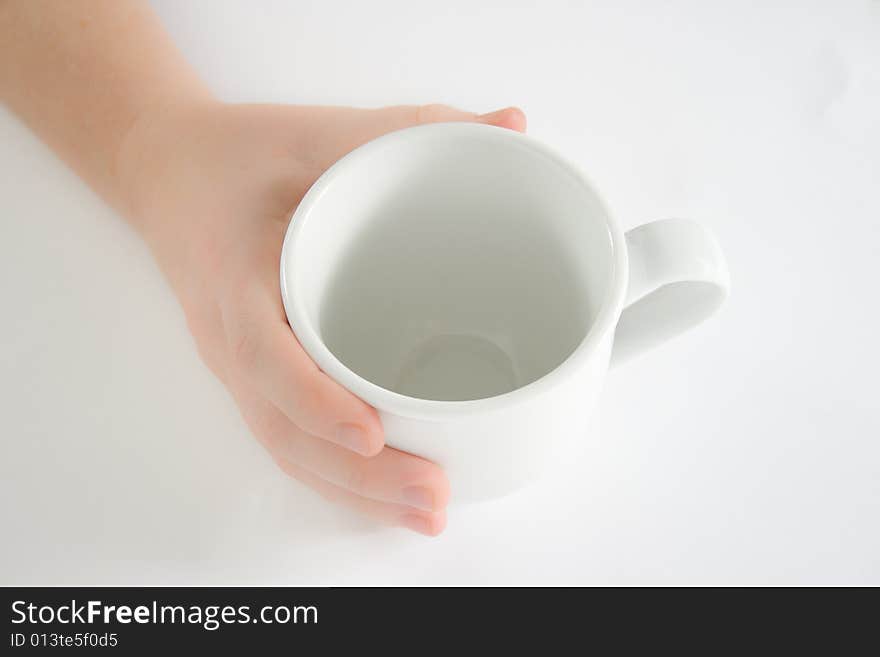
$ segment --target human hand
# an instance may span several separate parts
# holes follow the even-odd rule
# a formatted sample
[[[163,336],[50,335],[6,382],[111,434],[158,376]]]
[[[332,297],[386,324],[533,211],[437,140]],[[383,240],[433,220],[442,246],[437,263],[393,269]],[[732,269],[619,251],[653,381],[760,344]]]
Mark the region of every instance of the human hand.
[[[445,527],[449,485],[440,466],[384,445],[383,430],[376,411],[321,372],[305,353],[287,324],[280,293],[278,269],[282,242],[290,216],[310,186],[336,160],[358,146],[389,131],[437,121],[473,121],[523,131],[526,117],[515,107],[481,116],[438,105],[392,107],[375,110],[328,107],[238,105],[204,102],[139,118],[128,132],[118,156],[118,171],[127,193],[129,211],[176,292],[202,359],[230,390],[248,426],[283,471],[329,499],[391,524],[435,536]]]

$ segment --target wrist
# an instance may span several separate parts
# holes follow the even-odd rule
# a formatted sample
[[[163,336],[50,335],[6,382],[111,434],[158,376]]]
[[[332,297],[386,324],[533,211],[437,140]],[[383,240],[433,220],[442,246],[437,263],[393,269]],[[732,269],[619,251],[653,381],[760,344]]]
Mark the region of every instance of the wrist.
[[[167,180],[171,169],[179,158],[179,153],[187,135],[187,125],[191,125],[195,115],[221,103],[206,96],[202,96],[159,105],[139,112],[121,138],[116,159],[116,170],[119,193],[119,209],[149,243],[153,234],[160,230],[161,213],[154,212],[163,179]]]
[[[120,210],[145,241],[175,291],[182,301],[187,284],[185,274],[192,269],[192,242],[197,231],[195,215],[181,207],[180,189],[198,166],[200,159],[192,147],[198,140],[196,127],[206,121],[222,104],[209,98],[197,98],[189,101],[169,104],[140,113],[127,131],[120,145],[117,163],[117,171],[120,194]]]

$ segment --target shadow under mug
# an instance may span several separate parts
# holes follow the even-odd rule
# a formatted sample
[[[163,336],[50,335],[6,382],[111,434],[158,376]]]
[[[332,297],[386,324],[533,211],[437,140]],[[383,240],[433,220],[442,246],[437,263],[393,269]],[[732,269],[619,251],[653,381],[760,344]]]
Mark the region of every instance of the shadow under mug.
[[[304,349],[325,373],[378,410],[388,445],[432,460],[447,469],[454,501],[486,499],[508,493],[535,479],[549,459],[571,439],[584,439],[588,416],[598,398],[609,362],[619,362],[676,334],[714,313],[727,295],[729,274],[715,238],[696,222],[676,219],[653,222],[624,234],[589,181],[577,169],[531,137],[490,125],[443,122],[389,133],[349,153],[325,172],[304,197],[288,226],[281,257],[281,289],[288,320]]]

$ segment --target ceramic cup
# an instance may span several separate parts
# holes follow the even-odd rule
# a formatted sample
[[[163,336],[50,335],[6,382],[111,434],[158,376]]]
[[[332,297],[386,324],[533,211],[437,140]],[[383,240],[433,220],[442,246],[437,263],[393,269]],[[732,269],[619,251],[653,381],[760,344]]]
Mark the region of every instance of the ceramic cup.
[[[464,122],[421,126],[387,134],[351,152],[326,171],[307,193],[291,219],[281,256],[281,290],[289,323],[304,349],[325,373],[378,410],[389,446],[432,460],[447,469],[454,501],[487,499],[508,493],[535,479],[548,461],[573,440],[586,439],[587,418],[598,398],[609,363],[619,362],[700,322],[718,309],[727,294],[729,274],[714,236],[696,222],[674,219],[650,223],[624,233],[593,186],[578,169],[529,136],[494,127]]]

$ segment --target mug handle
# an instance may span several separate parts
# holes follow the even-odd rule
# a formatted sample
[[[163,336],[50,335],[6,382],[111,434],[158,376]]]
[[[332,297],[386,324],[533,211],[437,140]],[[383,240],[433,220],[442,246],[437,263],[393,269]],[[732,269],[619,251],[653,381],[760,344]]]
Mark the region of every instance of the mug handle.
[[[612,365],[618,365],[696,325],[719,310],[729,291],[729,275],[724,257],[715,237],[707,228],[694,221],[682,219],[665,219],[636,227],[625,234],[629,265],[629,280],[624,309],[617,324],[611,358]]]

